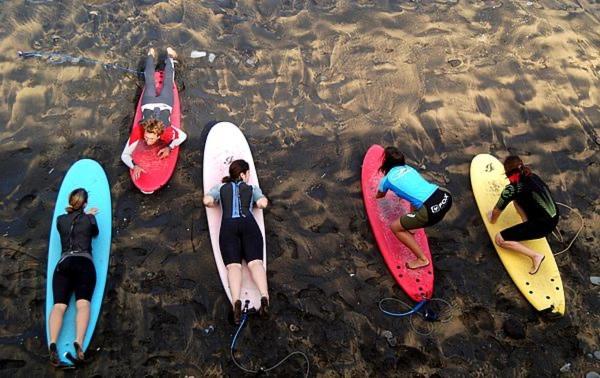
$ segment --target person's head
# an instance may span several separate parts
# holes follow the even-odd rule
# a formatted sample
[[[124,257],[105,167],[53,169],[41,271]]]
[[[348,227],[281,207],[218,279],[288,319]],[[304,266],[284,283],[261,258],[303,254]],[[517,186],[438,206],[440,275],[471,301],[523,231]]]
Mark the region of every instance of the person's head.
[[[154,118],[149,118],[151,119],[144,120],[141,124],[144,130],[144,138],[145,142],[149,145],[153,145],[157,142],[164,131],[165,127],[162,121]]]
[[[235,182],[241,180],[247,182],[249,178],[249,165],[244,159],[239,159],[232,162],[229,167],[229,176],[223,177],[222,182],[224,183],[231,182]]]
[[[66,212],[70,213],[84,209],[87,203],[88,198],[88,194],[86,190],[82,188],[77,188],[70,193],[69,198],[69,204],[66,208]]]
[[[382,159],[382,164],[379,169],[382,173],[386,174],[393,168],[397,166],[401,166],[405,165],[405,158],[402,152],[401,152],[395,147],[386,147],[383,154]]]
[[[527,176],[531,174],[531,170],[527,167],[524,164],[520,157],[516,155],[512,155],[507,157],[504,161],[504,168],[506,176],[512,183],[513,181],[518,182],[519,175],[523,175]]]

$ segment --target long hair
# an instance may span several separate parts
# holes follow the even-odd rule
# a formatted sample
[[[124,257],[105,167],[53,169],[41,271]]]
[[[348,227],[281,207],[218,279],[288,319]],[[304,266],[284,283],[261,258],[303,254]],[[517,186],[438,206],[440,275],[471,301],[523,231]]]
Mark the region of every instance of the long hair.
[[[379,169],[384,175],[388,173],[391,169],[397,166],[401,166],[405,165],[405,158],[402,152],[401,152],[395,147],[386,147],[382,156],[382,164]]]
[[[229,167],[229,176],[223,177],[222,182],[223,183],[235,182],[240,180],[240,175],[249,171],[249,165],[244,159],[239,159],[232,162]]]
[[[508,177],[515,174],[515,173],[519,173],[525,176],[529,176],[533,173],[529,167],[525,166],[522,160],[518,155],[512,155],[507,157],[504,161],[504,168],[506,176]]]
[[[77,188],[70,193],[69,198],[69,206],[66,207],[66,211],[69,213],[72,213],[76,211],[82,210],[84,205],[87,203],[88,197],[88,193],[85,189],[81,188]]]

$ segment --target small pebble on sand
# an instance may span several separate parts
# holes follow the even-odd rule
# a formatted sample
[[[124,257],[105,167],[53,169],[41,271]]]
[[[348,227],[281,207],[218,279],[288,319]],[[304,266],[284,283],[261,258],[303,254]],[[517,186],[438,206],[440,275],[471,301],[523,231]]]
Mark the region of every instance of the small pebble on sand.
[[[571,363],[567,363],[560,368],[560,372],[565,373],[567,373],[571,371]]]

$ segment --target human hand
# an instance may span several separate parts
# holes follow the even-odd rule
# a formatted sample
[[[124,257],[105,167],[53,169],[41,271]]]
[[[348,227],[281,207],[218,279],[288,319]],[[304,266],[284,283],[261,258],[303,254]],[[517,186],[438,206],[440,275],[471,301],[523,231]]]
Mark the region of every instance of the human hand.
[[[489,211],[487,215],[489,222],[493,224],[496,223],[496,219],[494,219],[494,211],[492,210],[490,211]]]
[[[209,195],[205,195],[203,198],[203,204],[207,207],[212,207],[215,205],[215,201],[213,197]]]
[[[171,148],[168,146],[159,150],[157,155],[160,159],[164,159],[164,158],[168,157],[171,151]]]
[[[146,172],[144,169],[137,165],[135,165],[133,169],[133,176],[134,180],[138,180],[141,174]]]
[[[267,207],[268,205],[268,201],[266,197],[262,197],[256,201],[256,205],[259,209],[263,209]]]
[[[94,208],[89,209],[86,214],[95,215],[99,213],[99,209],[94,207]]]

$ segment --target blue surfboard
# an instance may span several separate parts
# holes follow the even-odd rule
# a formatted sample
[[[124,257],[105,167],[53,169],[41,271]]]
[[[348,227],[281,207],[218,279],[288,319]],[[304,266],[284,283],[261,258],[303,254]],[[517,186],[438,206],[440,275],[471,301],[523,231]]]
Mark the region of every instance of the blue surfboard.
[[[66,213],[65,209],[68,204],[68,197],[72,190],[82,187],[88,191],[88,200],[87,209],[98,208],[99,212],[96,216],[99,231],[99,235],[92,240],[92,253],[96,274],[96,285],[91,301],[90,318],[89,323],[82,347],[84,352],[89,345],[99,316],[107,277],[111,243],[112,213],[110,190],[109,184],[104,170],[96,161],[88,159],[82,159],[73,164],[66,174],[61,185],[57,198],[50,232],[48,262],[46,298],[46,330],[48,345],[50,340],[49,325],[49,316],[54,303],[52,287],[53,273],[61,255],[61,241],[56,225],[58,216]],[[57,346],[61,362],[67,365],[72,365],[72,362],[65,357],[66,353],[76,356],[73,344],[76,335],[75,318],[76,313],[75,298],[73,294],[65,314],[61,331],[57,340]]]

